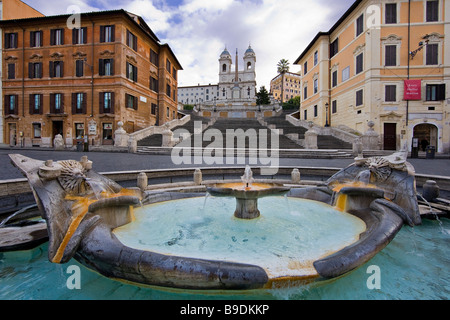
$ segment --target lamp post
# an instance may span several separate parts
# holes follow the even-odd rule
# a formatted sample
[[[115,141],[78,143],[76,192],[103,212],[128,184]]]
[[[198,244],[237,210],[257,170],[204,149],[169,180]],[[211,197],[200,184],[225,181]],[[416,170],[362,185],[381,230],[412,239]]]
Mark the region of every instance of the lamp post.
[[[329,112],[329,105],[327,101],[325,104],[326,114],[326,118],[325,127],[329,127],[328,117],[329,115],[328,116]]]

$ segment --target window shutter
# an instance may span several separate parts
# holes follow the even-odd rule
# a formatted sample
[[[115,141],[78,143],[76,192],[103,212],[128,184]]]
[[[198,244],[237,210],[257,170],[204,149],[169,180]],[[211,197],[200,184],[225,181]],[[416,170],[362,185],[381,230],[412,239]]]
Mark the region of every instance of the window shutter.
[[[10,43],[11,35],[12,34],[5,34],[5,41],[4,48],[7,49],[12,47]]]
[[[111,42],[115,42],[115,25],[112,25],[111,28]]]
[[[43,94],[39,94],[39,114],[42,115],[43,113]]]
[[[134,36],[133,39],[133,48],[136,52],[137,50],[137,36]]]
[[[55,45],[56,43],[56,31],[57,30],[53,29],[51,30],[50,31],[50,45]]]
[[[62,92],[60,95],[60,113],[64,113],[64,107],[65,103],[64,102],[64,95]]]
[[[28,68],[29,66],[28,70],[29,68],[28,72],[29,70],[29,77],[30,79],[34,78],[34,74],[33,70],[34,72],[33,65],[34,67],[33,63],[30,62]]]
[[[49,64],[49,75],[50,77],[54,77],[55,75],[54,61],[50,61]]]
[[[14,40],[13,47],[16,48],[18,47],[18,34],[16,33],[14,33],[15,37],[14,35]]]
[[[134,96],[133,95],[134,104],[133,102],[134,106],[134,109],[137,110],[138,110],[138,98]]]
[[[34,32],[32,31],[30,31],[30,47],[35,47],[35,41]]]
[[[56,94],[52,93],[50,95],[50,113],[56,113],[55,104],[55,95]]]
[[[104,59],[99,59],[99,75],[101,76],[105,75],[104,64]]]
[[[114,112],[115,95],[115,93],[113,92],[111,92],[110,110],[110,113],[113,114]]]
[[[126,39],[126,44],[129,45],[130,41],[130,31],[127,30]]]
[[[39,78],[42,78],[43,76],[43,64],[41,61],[39,64]]]
[[[72,44],[77,44],[78,39],[78,35],[79,29],[73,28],[72,31]]]
[[[138,70],[136,66],[133,66],[133,81],[137,82],[138,74],[137,76]]]
[[[44,44],[43,39],[43,31],[39,31],[40,37],[39,35],[40,41],[40,46],[41,48]]]
[[[60,61],[59,64],[60,62],[60,77],[64,77],[64,61]]]
[[[100,26],[100,42],[105,42],[105,26]]]
[[[86,114],[87,112],[87,94],[85,93],[83,93],[83,97],[82,110],[83,114]]]
[[[104,112],[104,94],[106,93],[102,92],[99,92],[99,113],[103,114]]]
[[[60,44],[63,45],[64,45],[64,39],[65,41],[64,37],[65,39],[64,35],[65,29],[64,28],[60,29],[61,31],[61,35]]]
[[[126,76],[129,80],[130,78],[129,68],[129,64],[127,61],[126,64]]]
[[[445,84],[439,84],[438,86],[437,84],[436,95],[438,101],[442,101],[445,100],[446,86]]]
[[[72,114],[76,114],[76,109],[77,95],[76,93],[72,93]]]
[[[85,44],[87,43],[87,27],[83,27],[82,29],[81,27],[82,33],[82,43]]]
[[[33,106],[34,101],[33,96],[34,96],[33,94],[29,94],[29,113],[30,115],[34,114],[34,104]]]
[[[114,75],[114,59],[110,59],[110,69],[111,75]]]

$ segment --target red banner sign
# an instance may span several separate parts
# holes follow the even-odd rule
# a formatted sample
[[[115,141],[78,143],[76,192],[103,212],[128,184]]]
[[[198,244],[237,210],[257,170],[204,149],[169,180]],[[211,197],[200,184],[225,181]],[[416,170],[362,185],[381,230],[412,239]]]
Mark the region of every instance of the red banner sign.
[[[421,100],[421,80],[405,80],[404,83],[404,100]]]

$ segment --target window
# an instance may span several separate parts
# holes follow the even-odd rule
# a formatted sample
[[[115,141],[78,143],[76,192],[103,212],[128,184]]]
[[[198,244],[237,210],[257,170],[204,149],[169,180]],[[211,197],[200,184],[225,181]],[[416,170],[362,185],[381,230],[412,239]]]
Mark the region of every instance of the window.
[[[318,51],[315,51],[314,54],[314,65],[315,67],[318,63]]]
[[[63,61],[50,61],[49,64],[49,73],[50,77],[63,77]]]
[[[445,84],[427,84],[426,87],[426,101],[441,101],[445,100],[445,94],[446,88]]]
[[[314,79],[313,88],[313,92],[315,95],[318,91],[318,79]]]
[[[100,26],[100,42],[104,43],[105,42],[114,42],[115,40],[115,26],[113,25],[108,25],[106,26]]]
[[[134,34],[127,30],[127,45],[135,51],[137,51],[137,38]]]
[[[43,76],[42,69],[42,62],[30,62],[29,65],[29,78],[33,79],[36,78],[42,78]]]
[[[72,44],[86,44],[87,42],[87,27],[83,27],[78,29],[76,28],[72,29]]]
[[[166,117],[169,118],[170,116],[170,110],[167,106],[166,113]]]
[[[130,108],[136,110],[138,109],[138,102],[137,97],[134,96],[129,94],[125,94],[126,100],[126,108]]]
[[[156,66],[159,66],[159,57],[157,53],[151,49],[150,52],[150,62]]]
[[[13,48],[17,48],[18,44],[18,33],[5,33],[5,40],[4,48],[7,49]]]
[[[168,83],[166,86],[166,92],[167,96],[169,96],[170,98],[171,94],[171,87]]]
[[[110,113],[110,114],[114,113],[114,92],[100,92],[99,95],[99,112],[102,114],[106,113]]]
[[[150,90],[155,91],[153,92],[158,92],[159,86],[158,79],[151,77],[150,78]]]
[[[36,138],[41,138],[41,124],[39,123],[33,123],[33,137]]]
[[[426,65],[438,65],[438,51],[439,45],[437,44],[428,44],[426,47]]]
[[[427,1],[426,4],[426,22],[434,22],[439,21],[439,2],[438,0],[435,0],[431,1]]]
[[[126,62],[126,72],[127,78],[133,81],[137,82],[137,67],[133,65],[128,62]]]
[[[385,5],[385,23],[388,24],[396,24],[397,22],[397,4],[395,3],[389,3]]]
[[[336,38],[330,45],[330,58],[337,54],[339,49],[339,38]]]
[[[86,105],[87,101],[86,97],[86,93],[72,93],[72,114],[86,114]]]
[[[304,64],[304,75],[306,75],[308,71],[308,66],[306,61]]]
[[[385,88],[385,102],[395,102],[396,100],[396,85],[386,85]]]
[[[307,110],[304,110],[304,120],[307,120]]]
[[[356,57],[356,74],[358,74],[362,72],[363,70],[363,53],[362,53],[357,56]]]
[[[362,89],[357,91],[356,92],[356,106],[360,106],[363,105],[363,91]]]
[[[175,80],[177,79],[177,71],[175,67],[173,67],[172,70],[172,75]]]
[[[153,103],[151,105],[151,113],[152,115],[156,115],[157,111],[157,105]]]
[[[338,71],[336,70],[337,71],[333,71],[332,74],[332,87],[336,87],[338,83]]]
[[[318,107],[319,106],[315,105],[313,111],[314,109],[314,117],[317,117],[318,115]]]
[[[114,59],[99,59],[99,75],[102,76],[109,76],[114,75]]]
[[[305,86],[304,89],[304,100],[308,99],[307,98],[307,86]]]
[[[332,106],[331,110],[333,114],[337,113],[337,100],[333,100],[332,102]]]
[[[385,66],[396,66],[397,64],[397,46],[395,45],[386,45],[385,48]]]
[[[42,114],[43,112],[42,103],[43,95],[41,94],[30,94],[29,97],[29,105],[30,109],[29,110],[30,115],[33,114]]]
[[[363,14],[357,18],[356,23],[356,37],[357,37],[364,32],[364,16]]]
[[[80,77],[84,76],[84,61],[82,60],[76,60],[76,77]]]
[[[10,79],[15,79],[15,63],[12,63],[8,64],[7,78]]]
[[[31,31],[30,34],[30,47],[41,47],[43,44],[43,31]]]
[[[166,69],[170,74],[171,70],[171,63],[168,58],[166,61]]]
[[[56,114],[63,113],[64,113],[64,95],[60,93],[52,93],[54,94],[50,94],[50,113]]]
[[[347,81],[350,77],[350,66],[349,66],[345,68],[344,68],[342,72],[342,82]]]
[[[5,95],[4,98],[5,115],[18,115],[18,95]]]
[[[50,45],[64,45],[64,29],[53,29],[51,30],[50,31]]]

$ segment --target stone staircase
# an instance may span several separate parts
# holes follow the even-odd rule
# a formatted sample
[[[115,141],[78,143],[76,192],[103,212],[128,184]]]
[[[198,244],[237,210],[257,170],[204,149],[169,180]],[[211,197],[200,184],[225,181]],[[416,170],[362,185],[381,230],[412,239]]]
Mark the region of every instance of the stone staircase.
[[[246,153],[244,154],[248,155],[254,145],[250,146],[250,142],[256,142],[256,148],[259,149],[261,145],[260,129],[267,133],[267,143],[268,155],[272,147],[272,136],[276,132],[269,129],[276,129],[280,130],[280,134],[276,137],[278,144],[273,147],[279,150],[280,157],[325,158],[347,158],[352,157],[352,146],[333,137],[329,136],[318,136],[318,142],[319,150],[305,150],[301,144],[307,129],[292,124],[285,119],[287,113],[283,112],[281,115],[264,119],[267,126],[263,125],[256,119],[229,118],[217,119],[214,123],[207,127],[207,129],[214,129],[221,132],[223,151],[224,156],[227,152],[226,145],[226,136],[227,130],[231,129],[234,134],[239,133],[235,130],[242,129],[244,134],[241,141],[241,137],[234,138],[234,155]],[[162,148],[162,134],[156,134],[139,141],[137,152],[143,154],[165,154],[170,153],[171,148]],[[184,125],[172,129],[172,131],[179,129],[184,129],[193,135],[195,121],[200,121],[205,128],[210,120],[191,113],[190,112],[191,120]],[[211,145],[214,141],[205,141],[202,138],[202,148],[206,148]],[[193,137],[191,140],[191,147],[194,147]],[[182,146],[186,147],[186,140]]]

